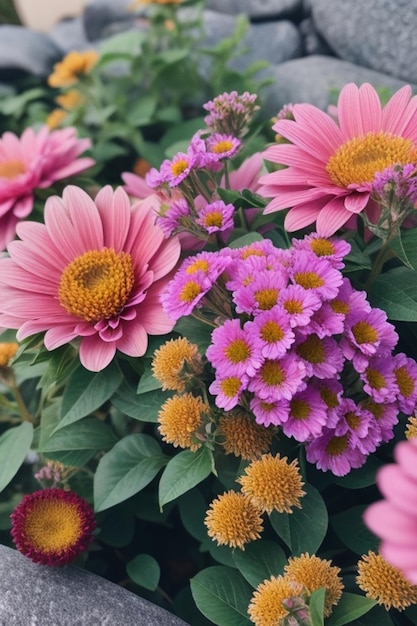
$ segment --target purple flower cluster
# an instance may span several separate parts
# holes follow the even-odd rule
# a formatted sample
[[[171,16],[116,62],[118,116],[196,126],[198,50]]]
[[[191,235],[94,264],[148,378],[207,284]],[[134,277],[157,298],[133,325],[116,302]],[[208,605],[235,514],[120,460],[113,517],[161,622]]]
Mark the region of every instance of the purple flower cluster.
[[[349,244],[342,240],[321,238],[315,233],[300,240],[293,240],[293,247],[287,250],[275,248],[270,240],[257,241],[245,247],[235,249],[225,248],[218,252],[204,252],[186,259],[166,290],[163,299],[164,310],[174,319],[192,314],[201,319],[205,318],[216,326],[206,356],[214,372],[214,379],[208,388],[219,408],[229,411],[239,404],[251,410],[257,423],[267,426],[272,424],[281,428],[282,433],[305,445],[307,460],[323,471],[329,470],[340,476],[364,464],[368,455],[382,443],[390,440],[400,411],[410,415],[417,405],[417,364],[403,353],[393,354],[399,337],[382,310],[370,306],[365,292],[356,290],[341,272],[344,257],[350,250]]]
[[[226,92],[214,98],[214,100],[208,102],[202,107],[210,113],[204,119],[207,126],[213,132],[230,133],[240,138],[244,136],[248,129],[248,124],[252,118],[255,111],[259,109],[259,106],[255,104],[258,95],[245,92],[240,95],[235,91],[228,93]]]

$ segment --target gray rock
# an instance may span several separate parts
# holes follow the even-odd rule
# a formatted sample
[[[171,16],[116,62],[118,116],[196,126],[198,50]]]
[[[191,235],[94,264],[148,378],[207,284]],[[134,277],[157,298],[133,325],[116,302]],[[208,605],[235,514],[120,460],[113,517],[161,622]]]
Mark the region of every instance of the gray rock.
[[[302,0],[210,0],[206,0],[205,8],[233,15],[240,13],[245,13],[250,19],[268,19],[273,18],[277,19],[295,14],[302,9]]]
[[[88,40],[93,41],[108,37],[129,27],[136,18],[135,13],[131,12],[128,8],[131,3],[130,0],[92,0],[86,7],[83,14],[84,26],[85,32]]]
[[[417,39],[415,35],[417,20],[417,2],[408,0],[341,0],[310,0],[313,18],[317,29],[338,57],[351,62],[417,84]]]
[[[261,94],[264,102],[263,113],[266,117],[273,117],[285,104],[292,103],[308,102],[325,111],[331,102],[332,91],[339,91],[346,83],[353,82],[360,84],[369,81],[376,89],[386,87],[394,92],[407,82],[333,57],[314,55],[308,57],[292,60],[275,66],[265,71],[265,75],[273,78],[274,82]]]
[[[186,626],[185,622],[163,609],[96,575],[72,565],[61,568],[54,568],[36,564],[11,548],[0,545],[0,626],[157,626]]]
[[[334,54],[326,42],[317,31],[314,25],[314,23],[311,17],[307,17],[299,23],[299,30],[302,38],[304,55],[327,55],[334,56]]]
[[[91,44],[87,38],[84,26],[84,20],[80,17],[64,20],[57,23],[48,33],[53,42],[61,49],[63,56],[73,50],[81,51],[91,48]]]
[[[13,70],[11,69],[22,70],[37,76],[44,77],[49,74],[52,66],[62,56],[59,48],[50,38],[47,34],[41,33],[19,25],[0,25],[0,69]]]

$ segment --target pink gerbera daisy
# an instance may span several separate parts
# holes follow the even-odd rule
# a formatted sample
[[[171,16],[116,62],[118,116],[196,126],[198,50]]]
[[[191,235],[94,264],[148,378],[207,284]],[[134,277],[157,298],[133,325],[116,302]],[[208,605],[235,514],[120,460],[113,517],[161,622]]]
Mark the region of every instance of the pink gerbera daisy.
[[[0,259],[0,325],[18,330],[17,337],[23,339],[33,334],[46,331],[44,341],[46,348],[51,350],[80,338],[80,361],[90,371],[100,371],[111,362],[117,350],[132,357],[142,356],[147,349],[148,335],[162,335],[172,330],[174,322],[163,312],[160,295],[167,282],[167,275],[174,267],[181,251],[178,239],[165,240],[162,231],[154,222],[154,212],[139,203],[131,207],[126,193],[121,187],[114,191],[108,186],[102,189],[93,201],[87,193],[74,186],[66,186],[62,198],[54,196],[47,200],[44,214],[45,224],[26,222],[18,225],[17,232],[21,240],[10,243],[8,249],[11,258]]]
[[[289,141],[271,146],[263,153],[266,159],[287,167],[260,177],[260,194],[271,199],[265,210],[266,214],[290,208],[285,220],[285,228],[289,231],[295,231],[316,222],[316,231],[321,237],[331,236],[351,218],[364,210],[369,204],[375,174],[394,164],[406,165],[417,161],[417,97],[411,97],[411,86],[404,86],[392,96],[383,108],[377,92],[368,82],[359,87],[351,82],[340,91],[337,108],[337,121],[311,104],[296,104],[293,108],[293,120],[285,119],[278,120],[273,127],[274,131]]]
[[[79,158],[79,155],[90,147],[91,143],[89,139],[78,139],[74,128],[68,128],[52,131],[46,126],[36,132],[31,128],[27,128],[23,133],[20,138],[11,132],[4,133],[0,140],[0,251],[4,250],[8,243],[14,238],[17,224],[21,219],[26,217],[32,212],[34,199],[34,190],[51,186],[56,181],[77,174],[95,164],[93,159],[86,157]]]

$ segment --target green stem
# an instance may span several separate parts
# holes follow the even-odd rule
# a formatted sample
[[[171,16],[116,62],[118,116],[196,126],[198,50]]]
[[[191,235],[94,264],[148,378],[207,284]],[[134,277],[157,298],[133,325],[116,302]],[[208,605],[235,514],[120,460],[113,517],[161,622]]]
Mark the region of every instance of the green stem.
[[[12,391],[19,409],[21,416],[23,421],[29,422],[35,425],[36,420],[31,416],[27,408],[19,389],[14,379],[10,385],[11,392]]]
[[[368,291],[373,285],[380,274],[385,263],[388,259],[392,257],[392,252],[389,246],[390,240],[387,240],[381,248],[376,258],[372,269],[366,282],[364,286],[365,291]]]

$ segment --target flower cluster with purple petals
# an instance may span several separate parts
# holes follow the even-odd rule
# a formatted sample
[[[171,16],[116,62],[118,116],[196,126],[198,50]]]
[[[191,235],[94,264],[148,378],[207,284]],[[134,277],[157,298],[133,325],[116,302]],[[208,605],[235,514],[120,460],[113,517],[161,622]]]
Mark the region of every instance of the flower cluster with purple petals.
[[[371,306],[364,291],[357,291],[342,273],[343,259],[351,247],[345,240],[321,238],[315,233],[294,241],[290,249],[276,248],[269,239],[260,240],[241,248],[224,248],[217,252],[202,252],[185,260],[163,294],[162,301],[166,313],[174,320],[192,315],[215,326],[205,355],[215,375],[208,389],[218,408],[228,411],[239,405],[251,411],[257,423],[266,427],[272,424],[281,428],[284,435],[305,445],[307,460],[322,470],[341,476],[364,464],[368,456],[382,443],[390,440],[400,412],[411,414],[417,405],[417,363],[402,353],[394,353],[399,337],[383,310]]]

